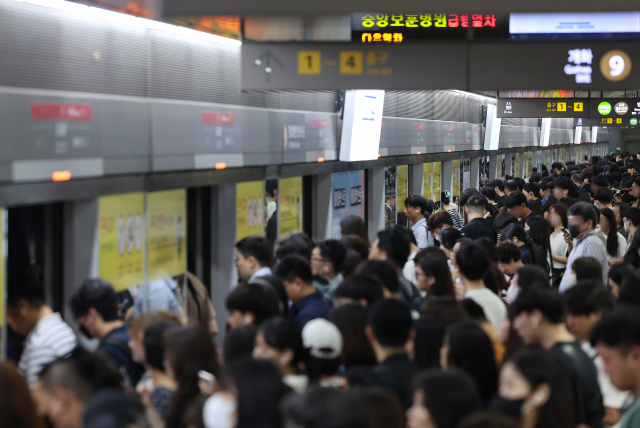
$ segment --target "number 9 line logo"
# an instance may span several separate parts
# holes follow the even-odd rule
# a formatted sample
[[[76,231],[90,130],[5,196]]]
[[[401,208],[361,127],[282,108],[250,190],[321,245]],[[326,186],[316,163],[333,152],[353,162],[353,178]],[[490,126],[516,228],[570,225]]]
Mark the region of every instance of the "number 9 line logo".
[[[632,68],[631,58],[624,52],[620,50],[611,50],[604,54],[600,61],[600,68],[601,72],[606,79],[610,81],[617,82],[624,80],[630,73]]]

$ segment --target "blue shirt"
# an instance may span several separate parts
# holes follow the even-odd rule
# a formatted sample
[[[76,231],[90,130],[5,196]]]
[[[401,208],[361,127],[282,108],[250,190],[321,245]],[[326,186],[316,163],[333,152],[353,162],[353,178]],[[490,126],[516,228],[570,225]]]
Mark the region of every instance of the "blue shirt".
[[[526,264],[533,265],[533,257],[526,245],[522,245],[518,248],[520,248],[521,256],[521,260],[523,264]]]
[[[320,292],[316,291],[300,300],[292,306],[292,314],[302,329],[306,323],[317,318],[326,318],[328,311],[327,305],[326,305]]]
[[[147,286],[141,286],[135,300],[134,313],[136,317],[142,314],[144,311],[145,299],[147,304],[147,312],[155,312],[159,310],[165,310],[180,316],[180,309],[175,295],[175,291],[177,284],[173,278],[169,277],[149,283]]]

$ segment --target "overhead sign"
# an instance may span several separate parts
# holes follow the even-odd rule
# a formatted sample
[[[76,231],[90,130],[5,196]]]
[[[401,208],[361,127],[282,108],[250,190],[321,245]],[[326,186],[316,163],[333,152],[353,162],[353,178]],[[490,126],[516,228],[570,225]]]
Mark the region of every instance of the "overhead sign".
[[[639,118],[633,117],[603,117],[599,118],[579,118],[574,121],[574,126],[583,126],[588,127],[599,126],[619,128],[629,127],[633,127],[637,126],[640,121]]]
[[[340,161],[360,161],[377,159],[380,140],[381,126],[385,92],[378,90],[348,90],[345,95],[343,126],[341,140]]]
[[[497,116],[503,118],[507,117],[522,118],[549,117],[550,118],[569,118],[576,117],[576,114],[583,115],[589,105],[589,99],[565,99],[541,98],[527,99],[518,98],[514,99],[498,99],[498,107]]]
[[[616,119],[625,118],[640,118],[640,99],[636,98],[630,98],[626,99],[618,98],[612,98],[610,99],[591,99],[591,106],[589,112],[589,117],[596,118],[611,118],[613,123],[616,123]]]
[[[275,44],[243,43],[241,50],[241,90],[302,89],[325,90],[354,89],[410,89],[423,88],[440,89],[461,88],[465,86],[466,48],[464,43],[433,44],[423,45],[404,45],[396,43],[373,43],[364,45],[360,42],[352,44],[322,43],[309,44],[297,43],[279,43]],[[441,66],[434,66],[436,58]]]
[[[471,28],[496,27],[496,19],[495,14],[454,14],[432,13],[399,14],[369,13],[363,14],[352,14],[352,31],[380,30],[404,28],[416,30],[434,28]]]

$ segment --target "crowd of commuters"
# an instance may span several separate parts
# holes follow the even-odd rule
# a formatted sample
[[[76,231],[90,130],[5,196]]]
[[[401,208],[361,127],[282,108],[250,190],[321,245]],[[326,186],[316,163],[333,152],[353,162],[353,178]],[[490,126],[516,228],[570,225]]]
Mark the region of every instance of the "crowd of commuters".
[[[402,201],[410,227],[391,225],[370,236],[361,217],[348,217],[341,222],[341,238],[314,242],[302,232],[280,236],[273,246],[263,237],[246,237],[234,245],[238,280],[226,297],[227,321],[224,337],[216,347],[215,313],[201,283],[189,273],[189,313],[184,313],[174,298],[184,281],[167,281],[146,287],[129,311],[109,282],[88,279],[74,293],[69,303],[77,332],[46,304],[42,287],[26,278],[9,278],[22,286],[9,288],[7,319],[12,331],[26,337],[21,354],[0,364],[0,427],[107,428],[114,427],[263,428],[479,428],[483,427],[560,428],[640,427],[640,208],[639,160],[626,154],[580,163],[556,163],[527,178],[483,179],[480,189],[465,189],[454,205],[449,192],[443,192],[439,205],[416,194]],[[97,340],[92,352],[80,346],[91,338]]]

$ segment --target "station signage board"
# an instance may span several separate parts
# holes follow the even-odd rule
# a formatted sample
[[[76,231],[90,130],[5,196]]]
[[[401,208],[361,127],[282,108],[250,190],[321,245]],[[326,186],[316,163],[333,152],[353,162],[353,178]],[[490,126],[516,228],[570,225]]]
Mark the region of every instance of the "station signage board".
[[[634,128],[638,126],[640,122],[640,118],[632,117],[604,117],[600,118],[577,118],[574,122],[575,126],[584,126],[588,127],[599,126],[605,127],[624,128]]]
[[[640,98],[629,98],[625,99],[619,98],[606,99],[592,99],[589,113],[589,117],[594,118],[602,118],[613,119],[613,122],[620,118],[640,118]]]
[[[571,118],[585,115],[589,104],[589,99],[523,98],[503,98],[498,100],[497,116],[501,118],[506,118],[510,117],[517,118],[533,118],[537,117],[560,118]]]

